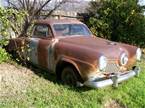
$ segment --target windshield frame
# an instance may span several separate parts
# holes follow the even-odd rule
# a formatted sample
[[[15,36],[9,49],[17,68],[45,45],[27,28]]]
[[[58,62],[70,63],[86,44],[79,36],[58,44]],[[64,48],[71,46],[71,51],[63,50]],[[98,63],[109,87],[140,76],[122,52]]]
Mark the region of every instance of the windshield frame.
[[[78,36],[91,37],[92,35],[92,33],[86,25],[82,23],[58,23],[54,23],[52,26],[53,32],[54,30],[55,37],[73,37]],[[55,29],[54,26],[57,25],[69,25],[70,24],[71,26],[74,25],[81,25],[85,28],[83,29],[86,29],[88,33],[88,35],[78,35],[80,34],[76,35],[59,35],[57,34]]]

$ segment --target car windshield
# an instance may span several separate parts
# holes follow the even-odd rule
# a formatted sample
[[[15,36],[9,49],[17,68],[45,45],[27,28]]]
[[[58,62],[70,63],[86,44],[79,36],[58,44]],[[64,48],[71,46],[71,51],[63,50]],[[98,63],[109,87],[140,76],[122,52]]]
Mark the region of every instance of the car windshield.
[[[91,34],[91,33],[85,25],[81,24],[54,24],[54,26],[53,26],[57,36],[72,36],[77,35],[90,36]]]

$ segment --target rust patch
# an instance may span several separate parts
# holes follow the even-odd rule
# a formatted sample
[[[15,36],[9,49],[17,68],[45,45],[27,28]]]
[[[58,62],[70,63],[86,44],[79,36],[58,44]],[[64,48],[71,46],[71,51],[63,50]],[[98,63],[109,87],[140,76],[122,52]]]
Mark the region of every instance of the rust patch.
[[[40,39],[38,43],[37,51],[38,57],[38,64],[40,67],[49,69],[50,68],[55,67],[56,63],[62,56],[65,57],[74,63],[80,73],[83,78],[87,80],[87,77],[92,73],[99,73],[99,57],[103,55],[107,57],[109,62],[111,62],[112,59],[114,64],[119,64],[120,59],[120,55],[124,52],[128,54],[129,58],[128,64],[123,67],[121,67],[123,71],[130,68],[135,65],[136,60],[135,56],[137,47],[132,46],[115,42],[112,43],[111,41],[91,36],[86,37],[78,35],[79,36],[70,36],[60,37],[58,38],[52,26],[54,25],[52,24],[84,24],[77,20],[50,20],[46,19],[48,20],[41,20],[36,22],[36,24],[39,24],[50,25],[50,27],[53,33],[52,34],[54,38],[44,38],[36,37]],[[16,42],[17,46],[21,46],[23,42],[23,38],[17,38],[13,40],[17,41]],[[10,41],[11,44],[7,47],[10,47],[7,49],[14,49],[14,44],[16,43]],[[52,39],[59,39],[59,41],[56,45],[53,45]],[[51,51],[51,47],[53,47],[53,51]],[[115,63],[114,61],[115,59]]]
[[[49,63],[48,65],[48,58],[49,60],[48,55],[48,46],[50,45],[51,39],[40,39],[38,45],[38,64],[43,67],[46,68],[48,68]]]

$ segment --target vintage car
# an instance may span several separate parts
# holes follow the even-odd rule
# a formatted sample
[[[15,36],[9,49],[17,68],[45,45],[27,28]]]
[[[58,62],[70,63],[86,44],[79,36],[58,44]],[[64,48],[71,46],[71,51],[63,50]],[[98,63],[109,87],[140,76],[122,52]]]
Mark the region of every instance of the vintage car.
[[[117,87],[119,83],[130,78],[134,76],[139,76],[140,68],[136,65],[137,61],[141,61],[141,49],[134,46],[115,42],[93,36],[92,34],[85,24],[75,19],[48,19],[46,20],[40,20],[35,22],[32,37],[28,38],[19,38],[11,39],[9,44],[7,48],[9,52],[16,51],[14,50],[19,49],[15,46],[19,47],[23,45],[29,46],[29,50],[25,51],[25,55],[30,58],[30,62],[35,65],[47,70],[52,73],[56,74],[57,79],[61,80],[62,82],[66,84],[75,86],[80,85],[84,85],[90,87],[96,88],[100,88],[111,85]]]

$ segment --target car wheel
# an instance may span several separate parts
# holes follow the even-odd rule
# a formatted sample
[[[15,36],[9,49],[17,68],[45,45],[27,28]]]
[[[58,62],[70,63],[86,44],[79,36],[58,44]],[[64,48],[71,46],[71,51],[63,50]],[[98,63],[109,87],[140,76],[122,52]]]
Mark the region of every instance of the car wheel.
[[[62,83],[67,85],[76,86],[77,86],[81,79],[76,70],[76,69],[70,66],[67,67],[66,67],[62,70],[61,77]]]

